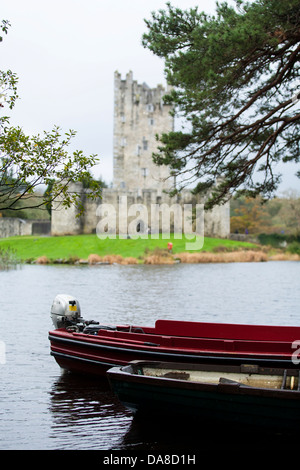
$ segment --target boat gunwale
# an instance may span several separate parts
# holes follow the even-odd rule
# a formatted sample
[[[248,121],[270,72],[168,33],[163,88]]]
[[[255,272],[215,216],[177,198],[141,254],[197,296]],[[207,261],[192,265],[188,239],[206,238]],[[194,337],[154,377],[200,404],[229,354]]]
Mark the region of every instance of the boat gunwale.
[[[291,348],[290,352],[276,351],[248,351],[241,349],[238,350],[221,348],[217,349],[209,348],[211,349],[197,348],[191,348],[175,345],[164,345],[158,344],[148,341],[122,339],[111,337],[74,332],[61,329],[49,331],[49,339],[55,342],[72,342],[79,345],[86,345],[90,347],[98,347],[100,348],[106,346],[109,348],[111,346],[115,347],[120,346],[120,349],[125,350],[127,349],[122,345],[132,347],[134,351],[142,349],[146,351],[151,350],[154,348],[160,351],[172,351],[179,354],[183,351],[193,355],[197,354],[201,351],[204,355],[211,354],[223,354],[236,356],[241,355],[247,357],[252,357],[253,355],[264,358],[272,357],[276,358],[283,357],[281,358],[291,359],[292,355],[292,343],[288,342],[266,341],[254,341],[242,340],[243,344],[257,343],[262,344],[281,344],[290,345]],[[224,345],[228,345],[228,342],[233,343],[238,340],[223,339],[225,340],[217,339],[221,343],[222,341]],[[165,335],[157,335],[157,339],[161,336]],[[195,338],[201,341],[202,338]],[[175,339],[178,337],[170,337]],[[207,338],[202,339],[207,340]]]
[[[134,348],[130,344],[131,348],[125,347],[112,341],[104,343],[106,344],[94,342],[87,342],[70,338],[53,336],[49,333],[49,338],[51,342],[51,352],[57,352],[53,343],[57,342],[62,343],[76,344],[81,347],[96,348],[94,349],[108,350],[120,353],[129,353],[145,355],[149,355],[187,359],[194,361],[218,360],[223,361],[251,362],[255,361],[271,363],[273,362],[285,364],[291,366],[291,362],[292,358],[291,354],[277,353],[260,353],[260,354],[248,352],[234,351],[225,351],[219,350],[215,351],[207,350],[190,350],[186,348],[179,349],[171,348],[162,348],[145,345]],[[73,355],[75,360],[78,358],[79,351],[74,351]],[[102,364],[100,360],[98,364]]]
[[[216,369],[216,364],[195,364],[175,363],[140,361],[132,361],[125,366],[113,367],[106,372],[109,381],[117,380],[129,383],[151,385],[158,387],[165,387],[185,389],[203,392],[210,392],[212,391],[223,394],[245,395],[258,396],[272,398],[300,399],[300,390],[279,389],[260,387],[254,387],[239,383],[214,383],[190,381],[167,377],[160,377],[148,375],[142,375],[138,374],[138,368],[142,366],[158,368],[165,366],[170,369],[189,370],[196,370],[200,368],[206,370]],[[240,366],[225,366],[218,364],[218,368],[231,370]],[[299,374],[299,369],[288,369],[287,373],[291,375]],[[276,371],[283,371],[283,368],[277,368],[273,367],[271,370]],[[258,370],[262,370],[271,371],[269,368],[262,368],[257,366]]]

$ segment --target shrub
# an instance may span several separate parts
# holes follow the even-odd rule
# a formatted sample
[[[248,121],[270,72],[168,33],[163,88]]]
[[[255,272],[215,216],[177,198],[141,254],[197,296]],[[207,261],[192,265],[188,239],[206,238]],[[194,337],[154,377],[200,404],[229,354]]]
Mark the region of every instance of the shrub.
[[[36,262],[38,264],[49,264],[50,262],[50,261],[46,256],[42,256],[38,258],[37,257]]]
[[[296,241],[292,242],[289,246],[288,244],[287,251],[293,254],[296,254],[300,256],[300,243]]]
[[[97,254],[90,254],[88,257],[88,263],[91,264],[95,264],[102,261],[102,258]]]
[[[19,262],[17,258],[15,250],[14,250],[9,247],[5,249],[4,248],[0,248],[0,269],[7,269],[15,267]]]

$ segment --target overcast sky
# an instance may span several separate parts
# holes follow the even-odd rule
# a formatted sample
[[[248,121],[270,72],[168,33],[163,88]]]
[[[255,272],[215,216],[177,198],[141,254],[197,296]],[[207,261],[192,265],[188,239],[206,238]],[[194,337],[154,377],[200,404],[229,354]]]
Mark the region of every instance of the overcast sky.
[[[141,46],[142,35],[146,30],[144,19],[150,19],[152,12],[165,7],[167,1],[158,0],[1,0],[1,19],[10,20],[11,28],[1,44],[1,70],[13,70],[19,77],[18,92],[20,97],[11,113],[5,110],[5,115],[10,114],[12,125],[20,125],[27,134],[42,133],[44,129],[50,131],[54,125],[60,126],[65,133],[70,129],[76,130],[77,134],[70,149],[83,150],[85,155],[98,154],[101,162],[94,171],[95,176],[102,176],[107,183],[112,182],[113,164],[113,87],[114,73],[117,69],[124,79],[127,71],[132,70],[134,79],[154,87],[160,83],[164,84],[163,61]],[[172,5],[185,9],[196,6],[207,13],[213,13],[215,1],[205,0],[173,0]],[[285,177],[281,189],[300,189],[300,181],[291,175],[295,172],[294,168],[285,172]]]

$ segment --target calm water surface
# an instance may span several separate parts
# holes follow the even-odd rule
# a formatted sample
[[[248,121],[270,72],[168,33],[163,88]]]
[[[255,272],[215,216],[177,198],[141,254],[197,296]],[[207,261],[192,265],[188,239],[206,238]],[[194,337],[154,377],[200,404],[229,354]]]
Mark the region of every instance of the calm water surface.
[[[48,331],[52,328],[50,309],[53,298],[59,293],[73,294],[80,302],[83,317],[107,323],[121,323],[153,325],[158,318],[184,320],[264,324],[300,325],[300,262],[269,262],[265,263],[249,263],[160,266],[24,266],[19,269],[0,272],[1,318],[0,340],[6,346],[5,363],[0,365],[0,449],[51,450],[173,450],[205,447],[212,442],[218,448],[222,439],[222,432],[206,432],[201,436],[180,423],[167,428],[154,422],[137,422],[111,393],[105,380],[89,380],[63,373],[49,353]]]

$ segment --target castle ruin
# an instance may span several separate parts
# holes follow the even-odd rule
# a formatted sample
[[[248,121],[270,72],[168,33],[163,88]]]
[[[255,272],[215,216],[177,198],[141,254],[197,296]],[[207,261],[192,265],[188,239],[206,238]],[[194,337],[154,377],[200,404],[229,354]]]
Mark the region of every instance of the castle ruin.
[[[87,199],[83,190],[76,182],[70,190],[80,192],[85,211],[82,216],[76,218],[76,211],[74,207],[52,211],[51,235],[95,233],[99,218],[99,208],[101,204],[111,205],[116,208],[117,224],[120,218],[118,212],[120,208],[120,202],[126,198],[127,207],[133,204],[142,205],[148,209],[149,217],[145,225],[145,220],[141,220],[141,229],[145,229],[146,224],[151,231],[151,220],[150,216],[153,205],[167,204],[171,207],[174,203],[182,205],[187,204],[195,204],[204,202],[186,189],[171,199],[167,192],[174,186],[174,181],[170,176],[169,168],[165,166],[158,166],[153,163],[152,153],[156,151],[158,144],[155,134],[167,133],[173,130],[174,125],[173,118],[170,113],[171,107],[163,104],[163,97],[167,90],[161,85],[151,89],[146,83],[140,84],[134,79],[132,72],[128,72],[124,81],[119,73],[115,71],[114,82],[114,121],[113,144],[113,182],[112,187],[103,189],[102,199],[95,201]],[[204,229],[205,235],[223,238],[230,237],[230,225],[229,202],[205,212]],[[117,231],[122,232],[121,228],[117,225]]]
[[[171,188],[169,169],[165,166],[156,166],[152,160],[152,154],[157,148],[156,134],[171,131],[173,127],[173,119],[170,113],[171,107],[164,105],[163,100],[165,89],[160,85],[153,89],[149,88],[146,83],[140,84],[133,80],[132,72],[127,73],[125,81],[121,79],[121,75],[115,71],[114,124],[114,136],[113,187],[118,190],[127,190],[141,192],[145,190],[156,190],[159,197],[163,191]]]

